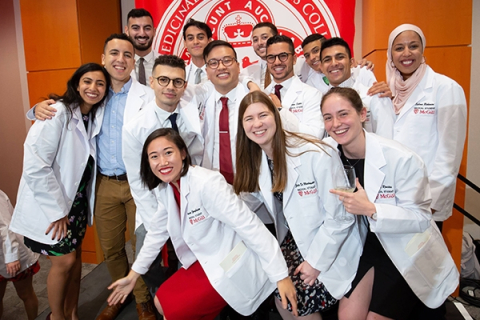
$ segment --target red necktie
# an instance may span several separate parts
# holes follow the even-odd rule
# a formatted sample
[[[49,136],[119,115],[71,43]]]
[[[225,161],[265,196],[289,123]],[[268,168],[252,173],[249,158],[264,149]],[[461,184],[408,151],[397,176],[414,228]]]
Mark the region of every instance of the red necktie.
[[[275,92],[274,92],[276,96],[277,96],[281,103],[281,98],[280,89],[284,87],[283,86],[279,84],[277,84],[276,86],[275,84],[274,90],[275,88]]]
[[[229,123],[228,100],[227,96],[220,98],[222,105],[222,109],[220,113],[219,122],[219,138],[220,146],[219,151],[220,161],[220,172],[225,178],[228,183],[233,184],[233,177],[234,177],[232,160],[231,151],[231,147],[229,129]]]

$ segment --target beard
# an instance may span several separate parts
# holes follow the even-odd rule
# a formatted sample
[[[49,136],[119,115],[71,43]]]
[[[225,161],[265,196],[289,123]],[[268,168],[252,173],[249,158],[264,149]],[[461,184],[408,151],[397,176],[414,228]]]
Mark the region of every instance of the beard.
[[[149,38],[151,39],[146,43],[144,44],[140,44],[135,40],[137,39],[131,38],[132,41],[134,46],[135,50],[144,51],[148,49],[152,46],[153,40],[153,38]]]

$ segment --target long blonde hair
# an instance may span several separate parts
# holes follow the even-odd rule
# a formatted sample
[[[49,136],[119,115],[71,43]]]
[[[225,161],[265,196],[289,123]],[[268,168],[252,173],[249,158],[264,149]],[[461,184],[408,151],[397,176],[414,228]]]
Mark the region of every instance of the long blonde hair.
[[[301,155],[307,151],[294,154],[287,149],[292,148],[300,147],[308,143],[312,143],[328,154],[323,147],[328,145],[312,136],[303,135],[283,130],[280,114],[272,101],[265,93],[259,91],[255,91],[247,94],[240,103],[238,119],[236,150],[236,172],[233,185],[235,193],[248,192],[254,192],[259,190],[258,177],[259,179],[262,154],[262,150],[260,146],[248,138],[243,127],[243,116],[249,106],[255,103],[260,103],[266,106],[273,113],[276,126],[276,130],[274,135],[272,144],[273,154],[273,160],[275,168],[273,176],[272,192],[283,192],[287,183],[287,155],[293,157]]]

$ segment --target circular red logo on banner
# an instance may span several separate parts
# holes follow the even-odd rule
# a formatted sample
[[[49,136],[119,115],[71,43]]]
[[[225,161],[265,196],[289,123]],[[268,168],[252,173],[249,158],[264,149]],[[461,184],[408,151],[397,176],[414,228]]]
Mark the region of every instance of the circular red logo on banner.
[[[205,22],[212,28],[213,38],[228,41],[235,47],[238,56],[243,57],[242,68],[258,60],[251,46],[252,29],[258,22],[269,21],[276,25],[279,33],[290,37],[294,42],[296,55],[302,55],[301,43],[304,38],[313,33],[319,33],[327,37],[339,36],[338,27],[328,7],[323,0],[287,0],[253,1],[229,0],[225,1],[209,0],[196,2],[190,1],[173,1],[165,11],[157,27],[157,33],[152,47],[161,54],[176,54],[188,61],[190,58],[185,48],[182,33],[182,28],[190,18]]]

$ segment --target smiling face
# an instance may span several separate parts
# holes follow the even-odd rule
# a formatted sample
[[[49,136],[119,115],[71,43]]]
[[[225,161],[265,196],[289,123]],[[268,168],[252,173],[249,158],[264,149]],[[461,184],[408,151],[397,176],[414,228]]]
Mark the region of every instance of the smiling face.
[[[267,55],[277,55],[281,53],[289,53],[287,60],[283,62],[277,57],[273,63],[268,63],[267,61],[267,66],[273,78],[276,83],[281,83],[285,81],[294,76],[294,66],[296,62],[296,57],[295,53],[291,51],[289,44],[285,42],[279,42],[271,45],[267,48]]]
[[[184,160],[186,156],[186,152],[184,150],[180,151],[177,146],[166,137],[162,136],[153,140],[149,145],[147,149],[148,158],[151,170],[160,180],[166,183],[177,182],[180,178]]]
[[[152,19],[148,16],[145,16],[136,18],[132,17],[128,19],[128,26],[125,26],[125,32],[132,41],[138,53],[145,51],[150,51],[155,33],[155,28],[153,27],[153,23]]]
[[[102,55],[102,63],[110,75],[112,82],[116,82],[125,83],[130,79],[130,74],[134,67],[134,47],[129,41],[120,39],[113,39],[108,42]]]
[[[252,35],[252,46],[255,52],[261,59],[265,59],[266,55],[266,43],[269,38],[273,37],[273,35],[272,31],[270,27],[263,27],[253,30]]]
[[[347,51],[345,47],[340,45],[336,45],[331,47],[330,47],[323,50],[321,59],[322,63],[322,69],[329,81],[332,86],[337,86],[346,80],[351,77],[351,68],[353,59],[349,58]]]
[[[321,42],[320,40],[316,40],[307,44],[303,49],[305,60],[308,65],[313,69],[318,72],[322,72],[321,67],[320,51],[321,49]]]
[[[363,136],[363,127],[362,125],[366,118],[366,110],[364,107],[359,114],[355,109],[350,102],[350,101],[338,94],[332,94],[327,97],[322,106],[322,112],[326,131],[337,143],[343,146],[344,150],[355,150],[358,145],[362,143]]]
[[[92,107],[92,106],[101,101],[104,96],[107,89],[106,86],[106,80],[104,74],[100,71],[91,71],[84,74],[80,79],[77,89],[83,101],[81,108],[83,113],[87,113]]]
[[[211,40],[207,36],[205,31],[195,26],[189,26],[185,32],[185,46],[192,57],[203,58],[203,50]]]
[[[272,143],[276,130],[276,125],[274,115],[265,104],[258,102],[248,106],[244,112],[242,121],[244,130],[247,137],[252,141],[257,144],[271,157]]]
[[[150,79],[150,87],[154,90],[156,102],[157,106],[164,110],[168,112],[172,112],[176,109],[177,105],[185,90],[187,84],[180,88],[176,88],[173,84],[172,80],[169,83],[166,87],[160,85],[156,78],[161,77],[166,77],[170,79],[181,79],[184,80],[185,78],[185,71],[179,68],[169,66],[165,65],[157,65],[153,71],[152,76]]]
[[[226,94],[235,88],[238,84],[240,69],[239,63],[235,60],[231,65],[227,67],[221,62],[219,64],[217,68],[213,69],[207,65],[206,70],[208,78],[214,85],[217,91],[222,94]],[[215,46],[210,52],[206,58],[207,63],[210,59],[215,59],[220,60],[226,57],[235,58],[235,52],[230,48],[226,46]]]
[[[416,32],[408,30],[401,33],[396,37],[393,43],[392,48],[392,60],[395,66],[401,74],[404,80],[407,80],[419,67],[423,60],[423,50],[422,43],[420,37]]]

